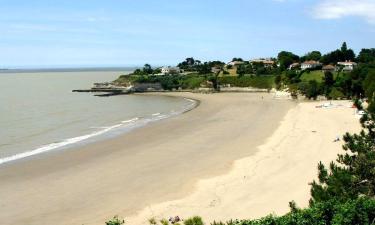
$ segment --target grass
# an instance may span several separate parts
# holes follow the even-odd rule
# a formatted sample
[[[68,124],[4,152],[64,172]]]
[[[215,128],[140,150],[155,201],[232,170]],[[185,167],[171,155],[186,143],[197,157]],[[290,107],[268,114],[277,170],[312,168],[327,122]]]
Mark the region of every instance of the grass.
[[[227,76],[225,77],[219,77],[219,80],[220,84],[229,84],[234,87],[252,87],[266,89],[272,89],[274,86],[274,76],[247,76],[239,77]]]
[[[324,78],[324,72],[320,70],[317,70],[313,71],[307,72],[309,71],[307,71],[302,74],[300,78],[302,82],[307,82],[311,80],[314,80],[318,82],[318,83],[322,83]],[[336,79],[338,77],[339,73],[337,72],[333,72],[334,79]]]
[[[300,78],[302,82],[307,82],[311,80],[314,80],[320,83],[323,82],[324,74],[321,70],[315,70],[317,71],[304,72],[301,76]]]

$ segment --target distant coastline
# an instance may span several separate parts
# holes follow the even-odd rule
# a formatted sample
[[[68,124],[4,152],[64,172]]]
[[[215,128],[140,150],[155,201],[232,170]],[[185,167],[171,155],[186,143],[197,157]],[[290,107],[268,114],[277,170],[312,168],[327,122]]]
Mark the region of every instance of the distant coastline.
[[[0,68],[0,73],[33,73],[54,72],[89,72],[93,71],[97,72],[114,71],[132,71],[138,68],[139,67],[74,67],[70,68]]]

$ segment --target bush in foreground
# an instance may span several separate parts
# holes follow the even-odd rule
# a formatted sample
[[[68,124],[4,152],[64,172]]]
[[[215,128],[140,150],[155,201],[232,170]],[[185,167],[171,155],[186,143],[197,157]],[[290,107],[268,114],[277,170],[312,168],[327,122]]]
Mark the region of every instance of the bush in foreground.
[[[125,224],[125,220],[121,219],[120,220],[118,216],[115,216],[114,218],[110,220],[105,223],[107,225],[121,225]]]

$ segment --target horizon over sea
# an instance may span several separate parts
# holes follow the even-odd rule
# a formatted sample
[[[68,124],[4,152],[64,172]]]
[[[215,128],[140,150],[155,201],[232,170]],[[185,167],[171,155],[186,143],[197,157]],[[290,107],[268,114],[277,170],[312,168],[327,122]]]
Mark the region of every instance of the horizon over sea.
[[[58,67],[58,66],[54,67],[50,66],[51,67],[42,66],[38,67],[36,66],[34,67],[21,66],[17,67],[0,67],[0,74],[3,73],[32,73],[39,72],[41,73],[50,72],[100,72],[108,71],[118,72],[122,71],[129,72],[133,71],[138,68],[140,68],[143,66],[110,66],[104,67],[106,66],[100,67],[87,66],[77,67],[69,67],[71,66],[61,67],[63,66]]]
[[[0,164],[5,163],[50,151],[55,151],[97,141],[127,132],[137,127],[143,126],[151,122],[179,114],[193,107],[195,102],[187,99],[161,96],[149,96],[127,95],[115,96],[107,98],[96,97],[91,93],[73,93],[72,90],[90,88],[94,82],[107,82],[115,80],[119,75],[128,73],[132,70],[121,70],[117,68],[97,68],[89,69],[85,68],[77,69],[68,68],[63,69],[32,69],[11,71],[3,69],[0,73],[0,88],[1,92],[0,99],[0,151]]]

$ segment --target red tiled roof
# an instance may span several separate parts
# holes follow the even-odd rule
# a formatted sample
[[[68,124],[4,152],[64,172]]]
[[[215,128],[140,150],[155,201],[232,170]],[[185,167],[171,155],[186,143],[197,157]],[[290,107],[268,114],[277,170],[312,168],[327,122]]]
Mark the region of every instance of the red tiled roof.
[[[312,64],[310,65],[321,64],[317,61],[311,60],[310,61],[306,61],[301,64]]]

